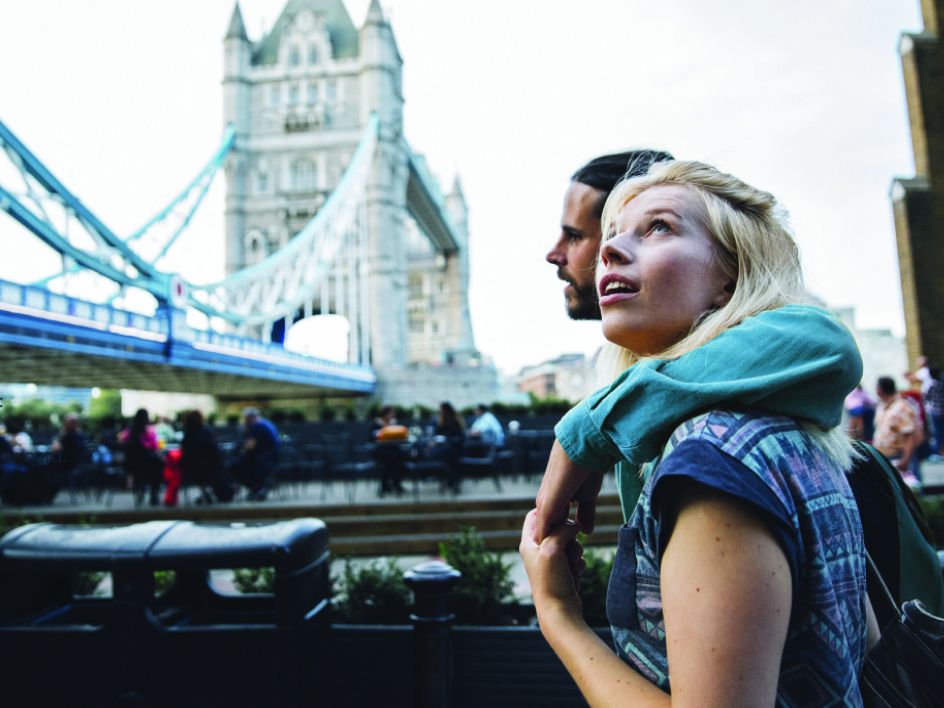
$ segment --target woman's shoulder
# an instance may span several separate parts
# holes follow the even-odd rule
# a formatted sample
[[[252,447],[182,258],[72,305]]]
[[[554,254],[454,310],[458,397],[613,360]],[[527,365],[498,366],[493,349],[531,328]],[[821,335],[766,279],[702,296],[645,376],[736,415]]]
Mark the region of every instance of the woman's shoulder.
[[[698,440],[724,448],[739,448],[745,445],[756,446],[769,437],[785,435],[803,437],[806,433],[805,429],[796,419],[759,410],[715,409],[692,417],[678,425],[670,437],[668,445],[670,449],[676,447],[683,441]]]
[[[844,470],[840,446],[825,433],[819,433],[796,419],[760,411],[712,410],[683,422],[675,431],[667,444],[659,461],[661,467],[674,458],[693,458],[693,452],[706,459],[717,457],[749,470],[769,487],[780,490],[778,494],[790,496],[799,492],[800,487],[812,494],[841,487],[844,483]]]

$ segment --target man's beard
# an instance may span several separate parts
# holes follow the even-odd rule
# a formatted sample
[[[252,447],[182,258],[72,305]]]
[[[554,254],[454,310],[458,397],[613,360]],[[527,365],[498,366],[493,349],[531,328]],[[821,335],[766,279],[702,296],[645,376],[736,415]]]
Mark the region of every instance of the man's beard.
[[[574,281],[568,280],[573,289],[573,295],[565,300],[567,312],[569,317],[574,320],[601,320],[601,316],[595,282],[583,287],[578,286]]]

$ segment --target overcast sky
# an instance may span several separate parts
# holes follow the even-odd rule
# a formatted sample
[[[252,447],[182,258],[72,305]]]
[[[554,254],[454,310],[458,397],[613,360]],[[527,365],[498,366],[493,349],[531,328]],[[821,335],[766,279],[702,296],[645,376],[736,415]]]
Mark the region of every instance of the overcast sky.
[[[856,306],[859,325],[889,327],[903,334],[899,277],[889,193],[891,177],[914,175],[898,45],[900,32],[921,30],[919,0],[580,0],[390,0],[381,4],[390,15],[404,64],[405,131],[414,149],[423,152],[445,186],[460,173],[470,210],[472,280],[471,309],[478,347],[507,372],[570,351],[592,352],[601,340],[597,323],[569,323],[563,310],[562,285],[543,257],[556,237],[568,174],[596,154],[640,146],[668,149],[677,156],[707,161],[775,194],[788,210],[801,248],[808,286],[832,306]],[[217,146],[222,130],[222,40],[233,5],[232,0],[3,0],[0,13],[0,118],[99,216],[118,233],[130,233],[186,184]],[[165,264],[195,283],[222,276],[223,179],[218,180],[196,221]],[[49,273],[56,263],[6,216],[0,216],[0,278],[22,281]],[[243,0],[241,5],[252,40],[275,22],[282,0]],[[369,0],[346,0],[355,25],[362,24]]]

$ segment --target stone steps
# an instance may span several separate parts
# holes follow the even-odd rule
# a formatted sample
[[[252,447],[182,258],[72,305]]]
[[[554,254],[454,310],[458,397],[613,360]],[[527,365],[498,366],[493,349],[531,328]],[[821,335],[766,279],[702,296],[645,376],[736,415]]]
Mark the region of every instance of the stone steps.
[[[362,536],[336,536],[331,538],[330,545],[334,557],[353,556],[375,556],[438,555],[439,543],[449,538],[452,533],[415,533],[406,535]],[[489,549],[503,551],[516,551],[519,545],[521,530],[521,520],[519,519],[517,528],[479,531]],[[586,546],[616,546],[620,524],[599,524],[594,533],[585,540]]]
[[[533,497],[516,496],[469,499],[450,499],[417,502],[409,501],[322,505],[287,501],[252,504],[193,506],[174,508],[108,510],[95,513],[92,519],[87,511],[55,510],[41,515],[41,520],[62,523],[121,524],[153,519],[184,519],[196,521],[248,521],[306,517],[321,518],[329,528],[331,552],[337,556],[425,555],[438,553],[438,543],[455,535],[463,527],[471,526],[480,532],[490,549],[511,551],[517,549],[523,518],[533,505]],[[622,520],[617,496],[611,494],[600,496],[597,517],[598,530],[586,540],[592,545],[615,544],[617,531]]]

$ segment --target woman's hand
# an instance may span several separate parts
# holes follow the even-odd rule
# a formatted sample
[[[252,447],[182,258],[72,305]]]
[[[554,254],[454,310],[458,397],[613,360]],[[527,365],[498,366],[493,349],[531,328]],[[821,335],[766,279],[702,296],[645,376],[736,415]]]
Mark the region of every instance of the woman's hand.
[[[572,462],[559,442],[555,440],[536,500],[534,532],[534,540],[539,543],[559,524],[566,520],[572,502],[577,503],[577,513],[576,517],[577,529],[585,533],[592,533],[595,521],[596,503],[602,484],[603,476],[580,467]]]
[[[587,566],[582,558],[583,546],[576,540],[578,529],[574,523],[566,522],[558,525],[539,543],[535,542],[535,525],[537,521],[537,512],[533,509],[525,518],[519,549],[530,583],[535,607],[540,621],[542,615],[552,610],[560,610],[571,617],[582,618],[582,605],[578,594],[579,576]]]

